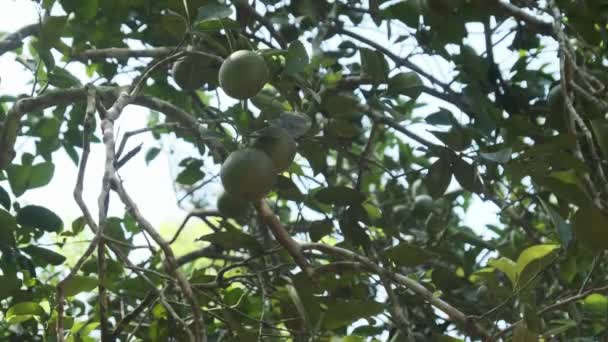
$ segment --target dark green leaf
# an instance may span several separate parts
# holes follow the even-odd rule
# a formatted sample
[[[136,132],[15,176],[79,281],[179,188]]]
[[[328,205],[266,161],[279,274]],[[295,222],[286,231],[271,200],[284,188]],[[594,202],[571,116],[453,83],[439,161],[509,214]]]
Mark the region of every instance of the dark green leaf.
[[[421,79],[416,72],[405,72],[397,74],[389,79],[388,84],[388,89],[389,93],[397,95],[404,95],[416,100],[421,93],[423,89],[423,83]]]
[[[198,8],[198,15],[196,19],[198,21],[205,21],[211,19],[220,19],[227,18],[233,13],[232,9],[228,6],[216,3],[210,3],[205,5]]]
[[[398,245],[389,249],[385,253],[389,259],[399,266],[411,267],[420,265],[436,257],[433,253],[431,253],[424,249],[409,243],[402,243]]]
[[[386,19],[397,19],[401,21],[411,28],[417,29],[419,25],[419,19],[422,12],[421,1],[417,0],[408,0],[402,1],[392,4],[381,11],[382,17]]]
[[[288,75],[293,75],[303,71],[309,62],[309,58],[306,50],[304,46],[300,41],[296,40],[289,45],[286,57],[284,73]]]
[[[60,218],[54,213],[48,209],[37,205],[29,205],[20,209],[16,218],[18,223],[21,225],[27,226],[43,230],[49,232],[59,232],[63,229],[63,224]]]
[[[328,304],[328,308],[323,317],[324,317],[323,324],[324,328],[331,330],[346,326],[361,318],[369,318],[382,312],[385,310],[385,304],[372,301],[354,301],[338,301]]]
[[[506,148],[500,150],[496,152],[486,152],[488,153],[481,152],[480,155],[487,160],[502,164],[506,163],[510,160],[512,152],[512,148]]]
[[[358,191],[351,188],[340,186],[331,187],[322,189],[315,193],[314,196],[319,202],[339,206],[344,206],[356,204],[363,202],[365,200],[366,196]]]
[[[64,295],[67,297],[71,297],[83,292],[91,291],[96,288],[99,284],[99,282],[97,278],[79,275],[74,275],[65,282],[63,287],[64,291]]]
[[[568,249],[572,240],[572,229],[571,225],[566,222],[557,211],[555,211],[547,202],[540,200],[543,206],[551,218],[556,230],[556,233],[564,249]]]
[[[0,299],[4,299],[13,295],[20,289],[21,285],[21,280],[15,276],[7,275],[2,275],[0,278],[0,289],[3,289],[0,292]]]
[[[28,254],[33,258],[35,263],[39,266],[54,265],[60,265],[64,263],[66,259],[64,256],[51,250],[41,247],[31,245],[21,249],[23,251]]]
[[[223,248],[227,250],[233,250],[248,249],[252,251],[258,252],[262,250],[261,246],[258,242],[253,236],[237,231],[229,231],[225,232],[218,232],[202,236],[199,240],[210,242]]]
[[[439,198],[444,194],[448,187],[450,183],[452,176],[451,165],[451,161],[448,155],[444,155],[432,164],[429,168],[429,170],[424,180],[426,186],[430,195],[434,198]]]
[[[608,218],[598,209],[591,206],[587,206],[579,209],[575,214],[572,220],[574,234],[576,239],[585,245],[597,251],[608,249],[608,228]]]
[[[145,160],[147,165],[157,157],[161,150],[160,149],[156,147],[149,148],[145,155]]]
[[[456,178],[459,184],[465,189],[472,192],[477,193],[482,192],[482,184],[477,172],[476,168],[472,165],[460,158],[454,158],[453,171]]]
[[[11,200],[9,195],[6,191],[1,185],[0,187],[0,205],[2,205],[5,209],[10,210],[11,206]]]
[[[309,231],[309,236],[313,242],[317,242],[323,238],[323,237],[328,235],[332,233],[333,228],[333,224],[331,220],[321,220],[319,221],[315,221],[310,224]]]
[[[361,65],[363,77],[371,79],[373,83],[379,83],[385,81],[387,77],[388,71],[388,64],[385,59],[383,54],[380,52],[365,48],[361,48],[360,51]]]

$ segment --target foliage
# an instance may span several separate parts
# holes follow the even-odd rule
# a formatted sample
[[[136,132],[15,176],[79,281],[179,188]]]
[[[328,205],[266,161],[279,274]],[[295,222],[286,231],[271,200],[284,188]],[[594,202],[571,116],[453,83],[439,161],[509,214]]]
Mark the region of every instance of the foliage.
[[[511,339],[517,341],[557,340],[586,341],[608,339],[605,250],[608,246],[608,223],[606,57],[608,5],[606,1],[324,0],[129,0],[40,0],[41,21],[0,38],[0,54],[8,54],[33,73],[32,94],[0,94],[0,341],[174,340],[211,341],[439,341]],[[194,146],[200,153],[181,160],[175,186],[196,208],[185,218],[200,217],[214,232],[200,237],[206,248],[175,258],[171,241],[163,240],[130,197],[117,175],[142,148],[124,152],[114,137],[121,110],[129,104],[152,109],[147,129],[157,139],[171,135]],[[218,183],[219,167],[229,154],[250,144],[255,132],[270,125],[284,127],[298,142],[296,159],[276,180],[266,200],[253,202],[257,212],[237,221],[224,217],[200,198],[209,184]],[[63,166],[54,164],[54,152],[65,150],[87,179],[88,144],[105,144],[107,158],[101,185],[99,218],[93,218],[82,201],[83,216],[69,224],[40,203],[24,205],[20,197],[31,189],[44,188]],[[264,89],[252,98],[235,103],[223,95],[216,76],[223,60],[236,50],[255,50],[268,66],[269,80]],[[187,56],[200,58],[203,87],[183,91],[173,80],[171,68]],[[461,215],[475,201],[491,204],[500,210],[495,222],[482,232],[466,226]],[[62,249],[82,239],[84,232],[93,232],[90,245],[75,264],[67,265]],[[127,209],[123,217],[107,217],[103,205],[119,199]],[[146,253],[138,252],[133,243],[144,236],[156,244]],[[89,79],[79,79],[70,71],[75,64],[86,69]],[[158,146],[144,152],[147,163],[159,154]],[[72,201],[63,194],[51,194],[47,200]],[[32,149],[18,149],[23,140],[36,141]],[[424,195],[424,211],[413,206]],[[81,200],[82,178],[74,196]],[[138,139],[134,131],[120,137]],[[126,75],[131,82],[119,88]]]

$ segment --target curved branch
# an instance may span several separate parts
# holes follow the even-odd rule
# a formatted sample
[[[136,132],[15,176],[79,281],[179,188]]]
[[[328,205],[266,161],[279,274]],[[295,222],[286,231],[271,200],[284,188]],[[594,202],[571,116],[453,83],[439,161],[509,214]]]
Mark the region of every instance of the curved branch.
[[[523,21],[527,23],[534,29],[540,33],[546,35],[550,36],[554,36],[553,27],[552,23],[543,20],[510,3],[506,1],[496,0],[495,3],[496,7],[499,11],[516,19]],[[486,6],[492,6],[490,3]]]
[[[15,156],[14,147],[15,143],[20,127],[20,122],[23,116],[29,112],[41,111],[51,107],[78,102],[84,102],[86,99],[86,87],[80,88],[72,88],[50,91],[43,95],[32,97],[24,97],[17,100],[8,112],[3,126],[0,132],[0,170],[5,169],[10,163]],[[132,104],[139,105],[162,113],[194,131],[198,134],[200,133],[200,122],[188,112],[174,105],[169,102],[155,97],[143,95],[139,95],[132,99]],[[120,91],[126,89],[123,87],[96,87],[97,92],[102,98],[116,100]]]
[[[22,46],[22,42],[26,37],[37,34],[39,32],[41,24],[40,23],[36,23],[25,26],[14,32],[6,35],[0,40],[0,56],[9,51],[13,50]]]
[[[419,295],[436,308],[447,314],[452,321],[463,327],[466,332],[474,336],[480,336],[486,338],[490,336],[484,329],[474,322],[470,321],[466,314],[434,295],[434,293],[416,281],[404,275],[387,270],[378,265],[369,259],[352,251],[345,249],[320,243],[305,243],[300,245],[302,250],[317,250],[335,256],[342,258],[356,261],[360,263],[372,272],[382,277],[385,277],[409,289]]]
[[[141,49],[121,48],[115,48],[93,49],[86,50],[73,54],[71,57],[76,60],[83,61],[91,60],[92,61],[98,61],[113,58],[119,59],[140,58],[161,58],[169,56],[173,53],[182,51],[188,54],[197,55],[201,55],[215,60],[220,63],[223,62],[223,58],[214,54],[198,50],[191,50],[186,47],[181,48],[175,47],[161,47]]]
[[[294,260],[297,265],[309,276],[313,276],[313,268],[303,254],[301,246],[288,234],[283,225],[277,218],[272,210],[265,201],[262,199],[254,203],[256,210],[262,221],[268,225],[274,236],[277,240],[288,252]]]

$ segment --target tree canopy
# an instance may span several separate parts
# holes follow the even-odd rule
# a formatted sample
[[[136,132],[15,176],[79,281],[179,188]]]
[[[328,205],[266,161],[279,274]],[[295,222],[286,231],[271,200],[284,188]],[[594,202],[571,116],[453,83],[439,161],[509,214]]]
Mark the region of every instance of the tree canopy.
[[[608,2],[595,0],[225,0],[37,0],[41,20],[0,36],[0,55],[13,56],[15,65],[31,72],[30,94],[0,93],[0,340],[13,341],[524,341],[598,341],[608,338],[608,290],[605,251],[608,246],[608,106],[607,87]],[[139,139],[142,133],[187,144],[196,152],[178,162],[174,185],[191,207],[173,238],[165,239],[123,185],[121,173],[135,159],[155,160],[161,150],[153,145],[127,149],[125,142]],[[70,167],[79,169],[73,191],[48,195],[47,201],[76,201],[83,214],[71,223],[41,204],[22,203],[21,196],[32,189],[46,187],[55,175]],[[210,230],[199,237],[206,247],[184,255],[174,243],[189,220],[202,220]],[[493,204],[499,212],[482,231],[465,225],[463,213],[478,208],[472,202]],[[149,109],[148,126],[122,133],[117,128],[128,105]],[[87,248],[70,263],[60,249],[85,238]],[[88,164],[92,144],[103,145],[104,165]],[[68,154],[74,164],[60,166],[53,158],[59,150]],[[123,215],[108,215],[109,201],[121,202]],[[98,191],[98,203],[85,202],[82,192]],[[209,186],[223,184],[228,193],[209,195]],[[104,170],[101,179],[91,178],[91,168]],[[87,78],[74,76],[75,69],[86,71]],[[148,241],[142,251],[134,241]]]

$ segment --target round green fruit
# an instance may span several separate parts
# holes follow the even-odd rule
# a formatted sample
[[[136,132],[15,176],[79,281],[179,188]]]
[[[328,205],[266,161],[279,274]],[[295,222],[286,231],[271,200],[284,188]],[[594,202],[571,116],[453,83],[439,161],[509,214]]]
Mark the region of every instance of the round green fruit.
[[[220,173],[221,180],[225,190],[232,195],[251,201],[257,200],[264,197],[272,188],[275,182],[277,171],[273,161],[267,154],[260,150],[253,148],[245,148],[231,153],[222,165]]]
[[[294,138],[283,128],[271,126],[257,131],[252,134],[254,138],[252,145],[253,147],[263,151],[272,159],[278,172],[286,170],[293,161],[295,156],[297,147]]]
[[[241,219],[247,216],[249,212],[251,207],[250,202],[241,198],[224,191],[220,195],[217,200],[217,209],[223,216],[236,219]]]
[[[269,80],[269,70],[263,58],[254,52],[245,50],[233,52],[222,64],[219,71],[219,81],[220,85],[226,94],[236,99],[247,99],[256,95]]]
[[[415,199],[413,209],[413,214],[417,217],[426,217],[432,210],[434,206],[434,202],[432,198],[428,195],[418,195]]]
[[[197,55],[190,55],[181,59],[174,63],[172,71],[173,77],[175,81],[181,89],[188,91],[199,89],[206,83],[213,84],[217,84],[218,74],[218,63],[210,58]]]

